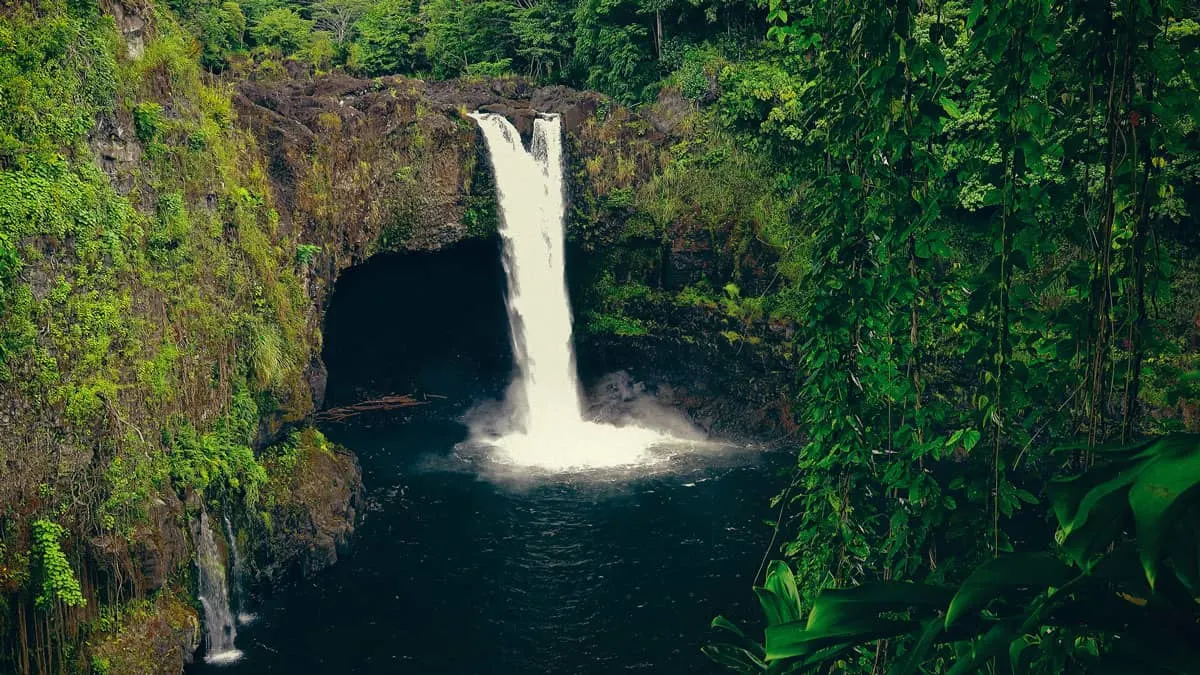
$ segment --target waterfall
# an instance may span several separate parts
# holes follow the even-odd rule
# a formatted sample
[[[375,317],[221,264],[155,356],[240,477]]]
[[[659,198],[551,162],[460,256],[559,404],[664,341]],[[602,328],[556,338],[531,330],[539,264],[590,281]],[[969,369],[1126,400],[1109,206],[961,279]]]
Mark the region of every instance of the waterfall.
[[[224,515],[223,519],[231,558],[231,572],[232,580],[230,584],[231,609],[236,610],[237,623],[243,625],[251,623],[256,619],[256,615],[246,611],[246,596],[243,585],[244,579],[244,569],[236,534],[228,515]]]
[[[199,580],[199,599],[204,611],[206,634],[206,661],[210,663],[230,663],[240,658],[242,654],[235,648],[236,628],[230,605],[230,596],[227,582],[226,563],[209,522],[207,510],[201,505],[200,524],[196,555]]]
[[[494,170],[508,289],[508,311],[517,372],[506,399],[512,429],[487,441],[501,449],[505,459],[514,463],[560,468],[630,464],[644,461],[647,448],[667,438],[646,428],[604,425],[585,420],[572,343],[572,317],[565,279],[564,196],[561,122],[557,115],[540,115],[534,122],[531,148],[527,151],[517,130],[501,114],[475,113],[471,115],[482,129]]]
[[[581,421],[582,414],[571,341],[571,312],[565,284],[564,265],[563,198],[560,125],[557,117],[535,120],[531,151],[526,153],[519,134],[503,116],[493,114],[475,116],[484,129],[496,174],[495,178],[503,220],[501,232],[505,246],[505,269],[508,281],[508,305],[514,351],[520,369],[511,394],[518,397],[515,411],[527,433],[535,435],[549,430],[561,420]]]

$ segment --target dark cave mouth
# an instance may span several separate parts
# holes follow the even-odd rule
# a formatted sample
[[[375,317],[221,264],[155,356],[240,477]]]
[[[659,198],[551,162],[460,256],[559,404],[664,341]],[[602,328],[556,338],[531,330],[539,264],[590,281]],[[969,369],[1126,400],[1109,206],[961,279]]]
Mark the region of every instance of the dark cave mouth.
[[[395,395],[409,396],[430,403],[411,410],[438,417],[456,417],[482,398],[501,396],[512,375],[514,366],[505,301],[506,284],[499,237],[484,240],[472,239],[432,252],[381,253],[341,273],[325,315],[322,357],[328,373],[323,408],[329,410]]]

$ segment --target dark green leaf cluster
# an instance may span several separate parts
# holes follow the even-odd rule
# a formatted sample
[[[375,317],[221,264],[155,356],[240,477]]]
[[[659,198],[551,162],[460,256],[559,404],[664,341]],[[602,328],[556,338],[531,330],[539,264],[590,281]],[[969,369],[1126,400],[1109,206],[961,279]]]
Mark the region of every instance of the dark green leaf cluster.
[[[755,1],[538,0],[517,3],[507,0],[323,0],[304,2],[293,0],[173,0],[169,4],[190,25],[200,41],[205,65],[217,72],[249,57],[261,71],[275,66],[279,58],[295,58],[322,72],[338,66],[360,75],[417,74],[439,78],[523,75],[541,83],[560,82],[596,89],[629,103],[654,97],[660,81],[682,65],[686,70],[681,80],[691,98],[708,95],[713,79],[701,72],[697,60],[682,62],[673,56],[703,45],[722,45],[726,51],[755,42],[762,13]]]
[[[722,68],[716,109],[731,132],[771,160],[797,198],[791,222],[777,242],[808,242],[783,251],[781,265],[806,263],[805,297],[794,315],[800,324],[799,398],[806,438],[783,508],[784,553],[795,560],[802,596],[811,600],[820,588],[877,579],[942,579],[983,558],[1046,540],[1047,524],[1020,511],[1039,502],[1049,476],[1089,465],[1099,444],[1193,425],[1187,384],[1200,367],[1191,299],[1199,243],[1186,227],[1200,196],[1192,170],[1200,154],[1196,126],[1200,56],[1191,30],[1198,8],[1185,2],[1123,2],[1105,6],[1053,3],[772,1],[769,52]],[[1083,436],[1086,446],[1071,457],[1052,456],[1048,448]]]
[[[737,642],[708,646],[704,651],[716,661],[742,673],[810,672],[855,662],[870,643],[883,639],[903,644],[887,671],[896,674],[922,672],[931,665],[955,674],[986,671],[993,666],[1003,672],[1092,672],[1104,668],[1136,672],[1192,672],[1199,661],[1200,571],[1196,554],[1200,539],[1193,525],[1200,513],[1200,436],[1181,434],[1102,451],[1096,468],[1056,483],[1052,492],[1061,543],[1055,552],[1010,554],[982,563],[956,588],[899,581],[877,582],[818,593],[805,619],[791,568],[778,560],[770,566],[764,587],[755,589],[767,621],[764,643],[751,642],[739,628],[719,617],[712,625],[736,636]]]

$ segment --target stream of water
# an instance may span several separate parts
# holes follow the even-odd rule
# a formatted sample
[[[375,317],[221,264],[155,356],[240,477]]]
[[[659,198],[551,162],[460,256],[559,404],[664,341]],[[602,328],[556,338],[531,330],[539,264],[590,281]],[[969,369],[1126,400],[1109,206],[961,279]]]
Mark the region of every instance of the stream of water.
[[[204,612],[205,632],[205,661],[220,665],[237,661],[243,655],[235,646],[237,631],[231,606],[225,559],[217,543],[217,538],[212,528],[206,508],[202,505],[200,513],[199,534],[197,540],[198,596]]]
[[[572,317],[565,279],[565,252],[562,135],[560,117],[546,114],[535,120],[529,150],[525,148],[517,129],[500,114],[477,113],[472,115],[482,129],[494,170],[508,290],[507,301],[517,373],[507,395],[504,407],[485,421],[475,439],[498,449],[500,458],[513,464],[556,470],[649,463],[656,455],[648,452],[653,446],[678,440],[662,432],[622,420],[596,421],[585,418],[572,343]]]

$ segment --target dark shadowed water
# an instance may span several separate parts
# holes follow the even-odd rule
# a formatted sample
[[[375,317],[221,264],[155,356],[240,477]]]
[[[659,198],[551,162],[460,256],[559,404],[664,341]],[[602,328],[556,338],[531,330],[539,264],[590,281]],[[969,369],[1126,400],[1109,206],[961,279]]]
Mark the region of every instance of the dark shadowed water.
[[[735,448],[711,449],[678,456],[648,468],[532,478],[454,452],[466,430],[455,424],[415,423],[401,427],[330,434],[360,454],[371,507],[350,551],[334,568],[251,607],[258,620],[239,629],[237,646],[246,654],[239,663],[222,667],[201,665],[197,673],[430,673],[462,674],[647,672],[656,673],[721,672],[698,652],[709,635],[708,622],[719,612],[738,619],[756,620],[751,584],[772,532],[762,523],[778,481],[768,465],[777,461],[758,452]]]

